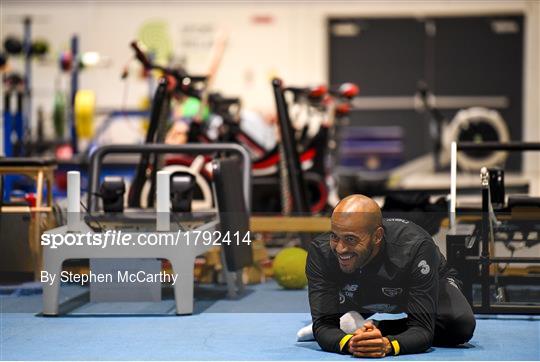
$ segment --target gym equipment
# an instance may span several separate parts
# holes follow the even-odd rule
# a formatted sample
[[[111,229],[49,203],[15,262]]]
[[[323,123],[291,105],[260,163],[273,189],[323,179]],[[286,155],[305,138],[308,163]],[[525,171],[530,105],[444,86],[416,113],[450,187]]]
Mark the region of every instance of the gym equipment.
[[[499,209],[504,207],[505,201],[504,171],[504,170],[496,168],[498,169],[488,169],[489,173],[490,196],[492,205],[493,205],[494,209]]]
[[[348,102],[359,90],[354,84],[345,83],[338,88],[329,90],[324,86],[311,88],[301,87],[287,87],[282,91],[288,96],[292,96],[292,106],[291,113],[298,113],[296,117],[302,119],[297,130],[291,128],[295,142],[299,144],[301,167],[305,174],[309,208],[311,213],[320,213],[331,203],[335,204],[337,197],[330,197],[326,183],[332,185],[330,170],[332,163],[330,154],[335,147],[335,142],[329,139],[335,124],[344,119],[349,110]],[[191,122],[187,138],[189,142],[238,142],[249,150],[253,157],[254,193],[253,212],[280,212],[284,206],[280,198],[279,164],[281,157],[278,145],[268,150],[242,129],[240,113],[241,103],[238,98],[226,97],[218,93],[210,93],[208,99],[210,109],[219,121],[212,122]],[[181,159],[169,159],[168,162],[189,167],[191,160],[183,158]]]
[[[433,171],[438,172],[449,166],[450,158],[450,146],[452,142],[495,142],[506,143],[510,141],[509,131],[504,120],[496,110],[483,107],[472,107],[459,110],[451,121],[448,121],[438,108],[434,106],[433,96],[425,83],[419,82],[416,98],[422,109],[426,114],[430,123],[430,132],[432,144]],[[507,155],[503,152],[476,152],[465,152],[458,162],[461,169],[467,171],[473,171],[483,167],[493,167],[501,165],[506,159]]]
[[[84,66],[83,61],[84,54],[80,52],[80,40],[78,34],[73,34],[70,40],[70,49],[62,52],[59,57],[58,62],[61,72],[68,73],[70,80],[69,92],[66,96],[58,89],[56,89],[53,112],[54,127],[56,133],[62,140],[65,137],[64,130],[66,124],[69,132],[68,137],[69,143],[74,154],[79,154],[79,138],[83,139],[87,139],[93,136],[93,120],[95,112],[95,95],[91,90],[79,90],[79,75]],[[91,53],[92,62],[98,63],[100,56],[96,53]]]
[[[358,93],[358,87],[348,82],[330,90],[325,86],[309,87],[285,87],[283,91],[286,101],[291,104],[291,118],[297,126],[290,128],[299,149],[300,164],[305,176],[310,213],[318,213],[324,211],[328,205],[334,206],[338,199],[337,194],[332,187],[335,183],[330,175],[333,164],[333,153],[336,147],[336,142],[332,137],[335,127],[344,122],[350,109],[349,101]],[[280,197],[279,165],[281,158],[279,146],[267,149],[242,129],[240,111],[241,104],[239,98],[229,98],[217,93],[211,93],[208,98],[212,113],[218,116],[220,125],[218,129],[208,129],[207,124],[192,122],[189,128],[189,142],[238,142],[247,148],[253,156],[254,192],[254,212],[279,212],[285,207]],[[185,160],[174,160],[186,165]]]
[[[307,256],[307,252],[303,249],[298,247],[294,247],[290,248],[286,248],[280,251],[275,257],[273,261],[273,272],[274,278],[280,286],[286,289],[302,289],[306,287],[307,283],[307,278],[305,272]]]
[[[106,176],[100,187],[99,194],[103,202],[103,208],[105,212],[123,212],[124,207],[124,203],[125,185],[123,178],[119,177],[111,176]]]
[[[22,41],[18,38],[14,36],[9,36],[5,38],[3,45],[6,52],[7,53],[11,55],[18,55],[22,53],[23,47]]]
[[[29,176],[35,183],[35,196],[27,199],[25,203],[17,203],[13,204],[4,202],[4,198],[0,196],[0,218],[2,218],[7,214],[25,214],[30,217],[28,233],[28,242],[31,258],[31,266],[26,265],[22,270],[26,272],[33,272],[35,280],[38,280],[41,267],[41,250],[39,238],[45,226],[51,224],[53,203],[52,196],[52,188],[55,168],[57,167],[53,160],[41,158],[4,157],[0,159],[0,176],[3,180],[3,175],[11,175],[15,174]],[[2,257],[12,259],[6,262],[6,265],[12,264],[15,260],[20,260],[20,255],[15,256],[11,255],[10,256],[7,251],[2,253]],[[2,237],[2,242],[8,244],[8,238]],[[2,188],[4,188],[4,182],[2,182]],[[3,194],[7,190],[1,190]],[[19,244],[22,240],[18,239]]]
[[[540,151],[540,143],[525,143],[521,142],[505,143],[488,142],[482,143],[465,142],[452,144],[452,163],[451,222],[451,231],[447,236],[447,252],[449,264],[457,270],[463,282],[464,293],[473,307],[475,313],[494,314],[540,314],[540,304],[536,302],[513,302],[507,300],[505,288],[510,285],[538,285],[540,278],[536,275],[509,276],[501,274],[498,263],[515,263],[536,264],[540,263],[540,257],[513,257],[514,251],[519,248],[525,248],[540,244],[540,199],[532,197],[509,197],[506,206],[500,205],[502,181],[500,170],[489,171],[484,167],[481,172],[482,205],[480,218],[477,210],[461,210],[463,223],[457,223],[456,192],[455,172],[457,168],[457,151]],[[511,257],[501,257],[493,256],[497,242],[502,242],[511,253]],[[481,303],[477,305],[473,299],[473,283],[479,283],[481,287],[480,295]],[[495,289],[495,303],[492,303],[492,285]],[[474,222],[465,223],[467,218]]]
[[[236,142],[241,144],[249,150],[253,157],[254,191],[254,212],[275,212],[280,210],[279,205],[279,182],[277,175],[279,159],[280,159],[279,150],[277,146],[270,150],[267,150],[242,129],[240,124],[241,120],[239,113],[241,101],[237,98],[228,98],[216,93],[209,95],[209,104],[212,112],[220,118],[222,124],[217,131],[217,135],[210,135],[211,131],[198,122],[192,122],[189,131],[189,142]],[[308,144],[301,157],[303,166],[307,168],[312,168],[315,161],[316,155],[323,146],[322,144],[315,150],[315,140],[312,144]],[[324,188],[324,179],[309,175],[309,188],[318,191],[320,183]],[[312,203],[318,213],[325,205],[326,190],[319,192],[322,203]],[[176,164],[182,160],[170,160]]]
[[[213,200],[211,186],[212,178],[206,167],[210,166],[208,158],[198,154],[194,159],[188,159],[191,163],[189,166],[175,163],[166,165],[160,169],[169,172],[173,175],[180,174],[190,175],[194,180],[191,208],[195,211],[200,210],[207,210],[213,208]],[[150,184],[148,181],[142,190],[141,197],[142,200],[149,200]],[[141,205],[147,205],[146,203],[142,202]]]
[[[387,128],[387,135],[379,137],[380,143],[386,142],[392,147],[390,152],[382,157],[375,151],[370,155],[370,147],[364,142],[357,142],[356,145],[366,145],[358,150],[366,158],[366,167],[369,160],[374,166],[372,171],[365,167],[357,171],[340,166],[340,182],[344,189],[343,193],[363,192],[373,196],[384,196],[402,192],[425,192],[438,195],[447,193],[447,177],[443,174],[450,164],[450,146],[453,141],[496,142],[506,143],[510,141],[508,127],[498,111],[485,107],[467,107],[458,111],[450,122],[438,108],[445,106],[444,97],[435,97],[425,82],[418,82],[416,94],[410,107],[424,113],[429,124],[431,147],[430,153],[416,158],[396,167],[391,167],[392,163],[399,161],[397,157],[405,146],[400,140],[407,131]],[[467,154],[460,157],[459,166],[462,171],[474,171],[482,166],[491,167],[500,167],[507,158],[507,153],[486,150],[482,152],[476,151],[467,151]],[[353,154],[351,148],[345,148],[344,162],[355,162],[346,157]],[[347,137],[353,137],[354,128],[350,133],[348,127],[342,130]],[[408,101],[406,106],[396,106],[395,109],[409,109]],[[479,104],[489,102],[478,99]],[[361,103],[359,97],[354,105]],[[476,193],[475,186],[470,190]],[[473,98],[468,104],[474,104]],[[438,182],[439,178],[446,183]],[[374,132],[380,132],[375,127]],[[387,109],[382,107],[373,109]],[[437,182],[433,181],[437,177]]]
[[[237,180],[238,174],[241,169],[241,166],[237,159],[229,158],[213,163],[213,170],[216,199],[219,211],[219,217],[221,225],[221,231],[224,235],[228,232],[233,233],[237,232],[241,235],[249,235],[249,205],[244,200],[242,192],[244,191],[242,187],[243,182]],[[243,289],[242,278],[242,267],[253,265],[253,255],[251,247],[251,243],[243,243],[239,245],[224,242],[223,249],[223,263],[229,272],[236,272],[235,281],[233,275],[235,274],[226,273],[227,283],[230,287],[235,284],[241,289]],[[235,291],[229,287],[229,296],[234,297]],[[246,167],[245,162],[243,167]]]
[[[67,72],[71,71],[73,64],[73,56],[71,52],[69,51],[62,51],[60,55],[59,60],[59,64],[60,68],[63,72]]]
[[[31,45],[31,53],[36,56],[41,57],[45,56],[49,51],[49,46],[48,42],[44,39],[36,39]]]
[[[131,47],[135,53],[136,57],[147,70],[157,69],[163,73],[163,77],[160,79],[152,101],[150,119],[150,123],[145,141],[146,144],[159,143],[164,142],[167,123],[169,118],[170,106],[171,98],[175,95],[188,95],[200,97],[200,86],[206,82],[206,77],[198,77],[188,76],[182,69],[172,69],[154,64],[144,52],[140,48],[136,42],[132,42]],[[142,155],[141,160],[137,167],[136,173],[128,195],[128,205],[131,207],[139,207],[141,204],[141,194],[144,186],[149,178],[151,185],[147,200],[149,206],[153,205],[153,195],[155,188],[155,183],[156,171],[159,167],[160,160],[156,154],[150,160],[150,154],[147,153]],[[148,172],[150,164],[153,168]]]
[[[175,272],[181,276],[174,286],[177,314],[191,314],[193,310],[193,269],[195,257],[211,247],[208,243],[194,243],[195,233],[220,230],[222,234],[226,231],[232,233],[245,231],[242,225],[247,225],[247,218],[250,208],[250,159],[246,151],[240,146],[231,144],[211,145],[185,145],[179,146],[150,144],[134,146],[128,145],[120,145],[100,147],[93,153],[90,161],[88,193],[88,214],[83,222],[80,213],[80,176],[78,172],[69,172],[68,177],[68,224],[48,231],[45,234],[64,234],[75,232],[94,234],[123,229],[135,240],[142,234],[158,231],[178,236],[180,241],[175,245],[137,245],[128,247],[110,243],[107,248],[98,248],[86,245],[73,247],[63,244],[56,248],[46,247],[44,251],[44,270],[57,275],[60,271],[64,260],[76,258],[161,258],[169,260]],[[227,153],[240,157],[242,165],[226,162],[222,166],[219,159],[214,166],[219,180],[215,183],[219,216],[211,213],[200,215],[190,213],[184,216],[178,215],[171,220],[169,200],[170,196],[170,173],[160,171],[158,175],[156,205],[156,214],[125,213],[121,215],[100,214],[96,197],[100,166],[105,156],[109,154],[142,153],[199,153],[214,154],[218,152]],[[223,253],[229,269],[236,273],[251,262],[250,255],[251,251],[242,244],[232,244],[224,246],[230,250]],[[59,279],[51,284],[46,284],[43,291],[44,315],[57,315],[59,311]],[[235,281],[233,276],[229,276],[229,294],[237,294],[237,287],[232,284],[240,284],[242,279],[237,276]],[[226,218],[231,213],[244,216],[241,218]],[[216,240],[213,235],[210,245]]]
[[[6,37],[3,44],[5,52],[10,55],[14,56],[21,55],[24,49],[24,41],[21,41],[18,37],[10,35]],[[31,43],[30,48],[30,54],[33,56],[42,57],[46,55],[49,51],[49,43],[44,39],[36,39]]]
[[[31,53],[32,23],[31,19],[28,17],[23,19],[23,45],[22,43],[24,59],[24,86],[22,104],[22,128],[20,141],[22,141],[23,137],[30,134],[30,127],[32,123],[31,118],[32,120],[32,72]],[[20,154],[25,154],[21,144],[21,149]]]
[[[5,88],[4,100],[3,127],[3,155],[7,157],[24,156],[25,150],[24,144],[25,134],[24,112],[25,90],[25,82],[22,76],[16,73],[4,75],[3,80]],[[16,183],[26,181],[18,176],[12,175],[6,175],[3,180],[3,192],[0,197],[9,199],[12,192],[16,187]],[[13,98],[15,98],[15,106],[13,103]]]
[[[339,196],[337,190],[337,182],[334,176],[338,149],[340,149],[340,138],[337,136],[341,128],[347,125],[352,99],[358,95],[360,89],[352,83],[344,83],[337,87],[329,87],[327,94],[322,95],[323,91],[320,87],[306,89],[289,87],[285,89],[285,93],[292,92],[293,99],[301,99],[300,112],[297,107],[296,113],[302,114],[306,123],[297,142],[301,144],[309,152],[312,148],[316,155],[310,160],[312,164],[305,176],[311,200],[313,192],[320,201],[310,208],[314,212],[320,212],[327,205],[332,209],[339,201]],[[323,181],[319,184],[318,191],[311,186],[309,180],[313,178],[314,174]],[[305,152],[300,156],[302,163],[302,169],[307,170],[304,166]],[[293,107],[297,106],[293,102]],[[313,205],[313,200],[309,203]]]
[[[21,156],[23,152],[24,134],[24,94],[25,82],[22,76],[13,72],[3,78],[5,88],[4,99],[4,117],[3,142],[4,148],[3,152],[6,157],[17,156]],[[12,99],[14,95],[16,98],[16,104],[15,113],[13,113],[13,105]]]
[[[183,71],[167,68],[153,64],[147,55],[143,53],[136,43],[131,43],[137,58],[146,69],[157,69],[166,74],[159,83],[168,82],[169,86],[164,83],[162,89],[158,86],[153,102],[151,120],[146,143],[162,142],[164,137],[156,137],[165,127],[169,110],[168,105],[175,91],[182,95],[191,95],[201,98],[204,106],[204,96],[209,79],[204,77],[188,77]],[[240,130],[237,117],[231,114],[230,107],[239,104],[239,99],[227,98],[214,94],[208,96],[208,101],[211,105],[212,109],[224,119],[224,130],[217,138],[222,141],[245,140],[247,145],[252,145],[256,152],[263,153],[262,157],[255,160],[254,165],[254,174],[258,175],[273,176],[277,173],[277,164],[281,158],[276,150],[270,152],[262,151],[262,147],[252,140]],[[317,213],[325,208],[328,193],[325,183],[326,172],[325,163],[325,150],[327,146],[327,131],[326,127],[321,127],[321,132],[305,146],[306,150],[301,156],[302,164],[317,171],[312,174],[306,174],[311,195],[315,195],[315,201],[311,204]],[[151,175],[152,171],[148,171],[150,163],[156,164],[156,159],[151,161],[143,158],[139,166],[134,182],[134,187],[130,188],[129,205],[133,207],[145,204],[140,197],[146,198],[146,205],[152,205],[153,187],[155,175]],[[209,142],[210,138],[206,136],[204,128],[200,121],[202,106],[189,129],[188,141]],[[342,86],[334,95],[349,98],[358,91],[357,87],[347,84]],[[279,185],[275,176],[264,180],[256,179],[256,186]],[[181,160],[170,160],[166,162],[182,165],[190,168],[191,160]],[[151,185],[148,193],[144,192],[148,173]],[[310,98],[321,98],[321,90],[315,96],[311,94]],[[347,112],[341,107],[336,110],[338,114]],[[292,92],[306,92],[305,89],[298,90],[291,88]],[[191,85],[196,82],[203,83],[203,87]],[[265,202],[265,206],[272,207],[272,203]],[[275,211],[275,207],[271,210],[266,209],[257,211]],[[267,194],[263,195],[262,199],[267,199]],[[182,87],[178,88],[177,84],[181,83]],[[283,205],[288,206],[286,201]]]
[[[358,94],[358,87],[346,82],[337,89],[329,89],[329,95],[322,96],[326,88],[318,87],[308,89],[292,87],[285,88],[281,86],[281,80],[274,78],[273,85],[276,101],[279,126],[282,141],[279,161],[282,190],[282,209],[287,210],[288,206],[292,212],[306,212],[305,199],[307,195],[303,194],[308,185],[311,195],[315,194],[318,201],[310,211],[321,212],[327,204],[333,207],[339,200],[332,175],[333,161],[338,144],[334,136],[336,128],[342,126],[346,121],[351,99]],[[324,112],[316,135],[307,144],[305,136],[311,133],[309,129],[311,125],[306,125],[299,140],[294,137],[294,129],[291,124],[286,97],[287,93],[292,93],[294,99],[303,99],[304,104],[305,118],[310,118],[314,113],[319,115],[315,119],[321,119],[321,111]],[[309,151],[315,154],[309,159],[312,163],[307,172],[302,176],[303,164],[296,166],[298,160],[303,161]],[[303,144],[304,151],[299,157],[295,143]],[[304,183],[314,176],[320,182]],[[310,184],[318,185],[314,191]],[[289,193],[294,200],[289,200]],[[297,113],[303,112],[297,108]],[[291,186],[289,192],[288,182]]]
[[[432,142],[433,170],[437,172],[448,166],[450,159],[450,146],[452,142],[495,142],[506,143],[510,141],[509,131],[504,120],[496,110],[480,107],[472,107],[459,110],[451,121],[447,120],[433,104],[433,97],[425,83],[419,82],[417,98],[419,97],[423,109],[427,114],[429,118]],[[476,152],[464,153],[458,162],[460,168],[466,171],[473,171],[483,167],[494,167],[502,164],[506,159],[506,153],[486,151],[482,153]]]
[[[57,136],[64,142],[64,137],[68,136],[66,142],[70,144],[73,154],[79,154],[84,150],[79,150],[79,139],[87,141],[94,136],[94,117],[96,113],[96,98],[94,92],[90,90],[79,89],[79,77],[81,70],[88,66],[95,66],[101,63],[107,64],[98,53],[94,52],[81,53],[80,48],[80,37],[76,34],[72,34],[70,41],[70,49],[61,52],[58,60],[59,68],[61,72],[58,76],[56,86],[53,113],[54,127]],[[59,89],[59,79],[64,75],[61,73],[67,73],[70,79],[69,84],[69,91],[64,95]],[[64,130],[66,125],[68,129],[68,133],[66,136]],[[86,146],[86,141],[80,144]]]
[[[5,91],[4,98],[4,131],[3,154],[8,157],[14,156],[35,157],[41,156],[49,151],[55,146],[61,143],[63,137],[59,136],[52,140],[44,140],[44,135],[45,121],[42,107],[38,106],[36,123],[37,127],[35,140],[29,139],[29,130],[25,129],[24,111],[25,99],[25,81],[23,77],[16,73],[11,73],[4,76]],[[65,114],[65,109],[62,108],[64,103],[63,97],[57,94],[55,97],[55,103],[53,111],[53,118],[56,126],[63,127]],[[47,154],[44,156],[48,157],[51,155]]]
[[[96,98],[94,92],[90,90],[78,90],[75,95],[74,108],[74,116],[78,138],[83,139],[88,139],[92,137],[94,133],[94,119]]]
[[[75,110],[74,111],[77,92],[79,88],[79,62],[75,61],[71,64],[70,74],[71,78],[70,87],[69,104],[67,116],[70,135],[71,144],[74,154],[78,153],[78,139],[76,119]],[[79,39],[77,35],[73,35],[71,39],[71,55],[72,59],[77,59],[79,54]]]
[[[473,142],[477,143],[488,142],[493,142],[506,143],[510,141],[510,137],[508,129],[505,122],[501,116],[497,111],[481,107],[473,107],[460,110],[455,116],[449,125],[443,138],[446,145],[450,145],[452,141],[459,142]],[[482,167],[493,167],[501,165],[507,160],[507,152],[474,151],[470,151],[464,151],[458,161],[459,167],[464,170],[476,170]],[[448,155],[448,149],[445,154]]]
[[[280,79],[274,78],[272,83],[276,104],[281,137],[280,154],[280,177],[282,188],[282,208],[286,214],[289,207],[291,212],[300,215],[309,212],[307,201],[306,188],[303,174],[300,167],[300,163],[288,111],[288,107],[284,96],[282,82]]]
[[[66,102],[65,95],[61,92],[57,90],[54,97],[53,114],[53,123],[54,127],[55,135],[59,140],[64,138],[66,122]]]
[[[173,212],[190,212],[193,198],[193,191],[196,181],[195,176],[188,172],[175,172],[171,174],[170,186],[171,184],[171,203]]]
[[[31,139],[31,130],[33,106],[32,105],[32,61],[35,56],[43,57],[48,51],[49,44],[44,39],[38,39],[31,43],[31,32],[32,22],[30,18],[24,18],[24,39],[21,43],[22,48],[21,52],[24,59],[24,71],[20,77],[20,86],[18,90],[21,98],[18,102],[21,114],[20,121],[17,121],[17,136],[12,139],[8,137],[10,141],[5,146],[7,156],[15,155],[28,156],[38,156],[48,151],[53,152],[54,148],[63,142],[64,134],[63,130],[66,118],[73,123],[75,115],[73,108],[77,89],[76,72],[79,70],[76,64],[70,66],[72,74],[71,94],[66,102],[59,93],[55,94],[55,101],[53,109],[53,116],[55,132],[57,137],[55,140],[49,141],[44,140],[39,131],[35,141]],[[76,35],[72,41],[72,50],[69,54],[69,59],[75,59],[76,54],[77,40]],[[15,39],[6,39],[6,46],[11,49],[16,45]],[[11,87],[7,87],[6,98],[13,91]],[[17,152],[13,153],[12,143],[17,145]],[[74,132],[74,125],[70,124],[70,130]],[[67,102],[70,107],[65,107]],[[77,148],[73,147],[75,153]],[[67,58],[62,61],[66,62]]]

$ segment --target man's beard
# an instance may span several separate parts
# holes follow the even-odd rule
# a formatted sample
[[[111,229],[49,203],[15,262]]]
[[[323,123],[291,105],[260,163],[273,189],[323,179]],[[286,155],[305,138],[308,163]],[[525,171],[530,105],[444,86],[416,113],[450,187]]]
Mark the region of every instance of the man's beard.
[[[371,256],[373,252],[374,248],[373,244],[369,244],[369,247],[359,254],[358,253],[354,253],[354,263],[350,266],[346,266],[342,265],[339,261],[339,257],[336,252],[336,256],[338,259],[338,263],[342,271],[349,274],[354,272],[358,269],[362,267],[367,263]]]

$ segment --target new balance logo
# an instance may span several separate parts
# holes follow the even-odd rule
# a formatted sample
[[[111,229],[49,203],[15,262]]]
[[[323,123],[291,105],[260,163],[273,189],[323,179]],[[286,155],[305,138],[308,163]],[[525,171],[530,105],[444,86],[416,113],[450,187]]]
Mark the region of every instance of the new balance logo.
[[[383,287],[382,289],[382,293],[387,296],[390,297],[395,297],[403,292],[402,288],[393,288]]]

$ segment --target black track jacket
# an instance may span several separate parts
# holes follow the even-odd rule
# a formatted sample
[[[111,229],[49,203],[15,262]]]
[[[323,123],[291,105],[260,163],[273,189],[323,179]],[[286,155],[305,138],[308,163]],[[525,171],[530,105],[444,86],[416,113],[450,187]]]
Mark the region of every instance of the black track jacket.
[[[341,271],[338,261],[329,244],[330,233],[323,234],[314,239],[309,248],[306,270],[309,289],[309,300],[313,324],[314,335],[322,349],[332,352],[347,353],[346,348],[340,349],[340,342],[347,334],[340,329],[339,317],[344,313],[354,309],[366,317],[376,312],[391,313],[408,313],[407,330],[398,335],[387,337],[398,341],[401,354],[423,352],[431,346],[433,338],[436,313],[438,304],[438,279],[453,276],[452,270],[447,267],[445,259],[429,234],[416,224],[403,219],[383,219],[384,236],[382,246],[378,254],[362,269],[350,274]]]

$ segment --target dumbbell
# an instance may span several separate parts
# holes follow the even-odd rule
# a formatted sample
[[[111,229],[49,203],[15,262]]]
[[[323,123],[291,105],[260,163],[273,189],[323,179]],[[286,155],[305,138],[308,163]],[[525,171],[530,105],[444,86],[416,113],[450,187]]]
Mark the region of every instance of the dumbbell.
[[[14,55],[20,55],[23,51],[23,42],[18,38],[14,36],[7,36],[4,41],[4,49],[7,54]],[[30,50],[30,55],[40,57],[46,55],[49,51],[49,45],[47,41],[43,39],[38,39],[32,42]]]

